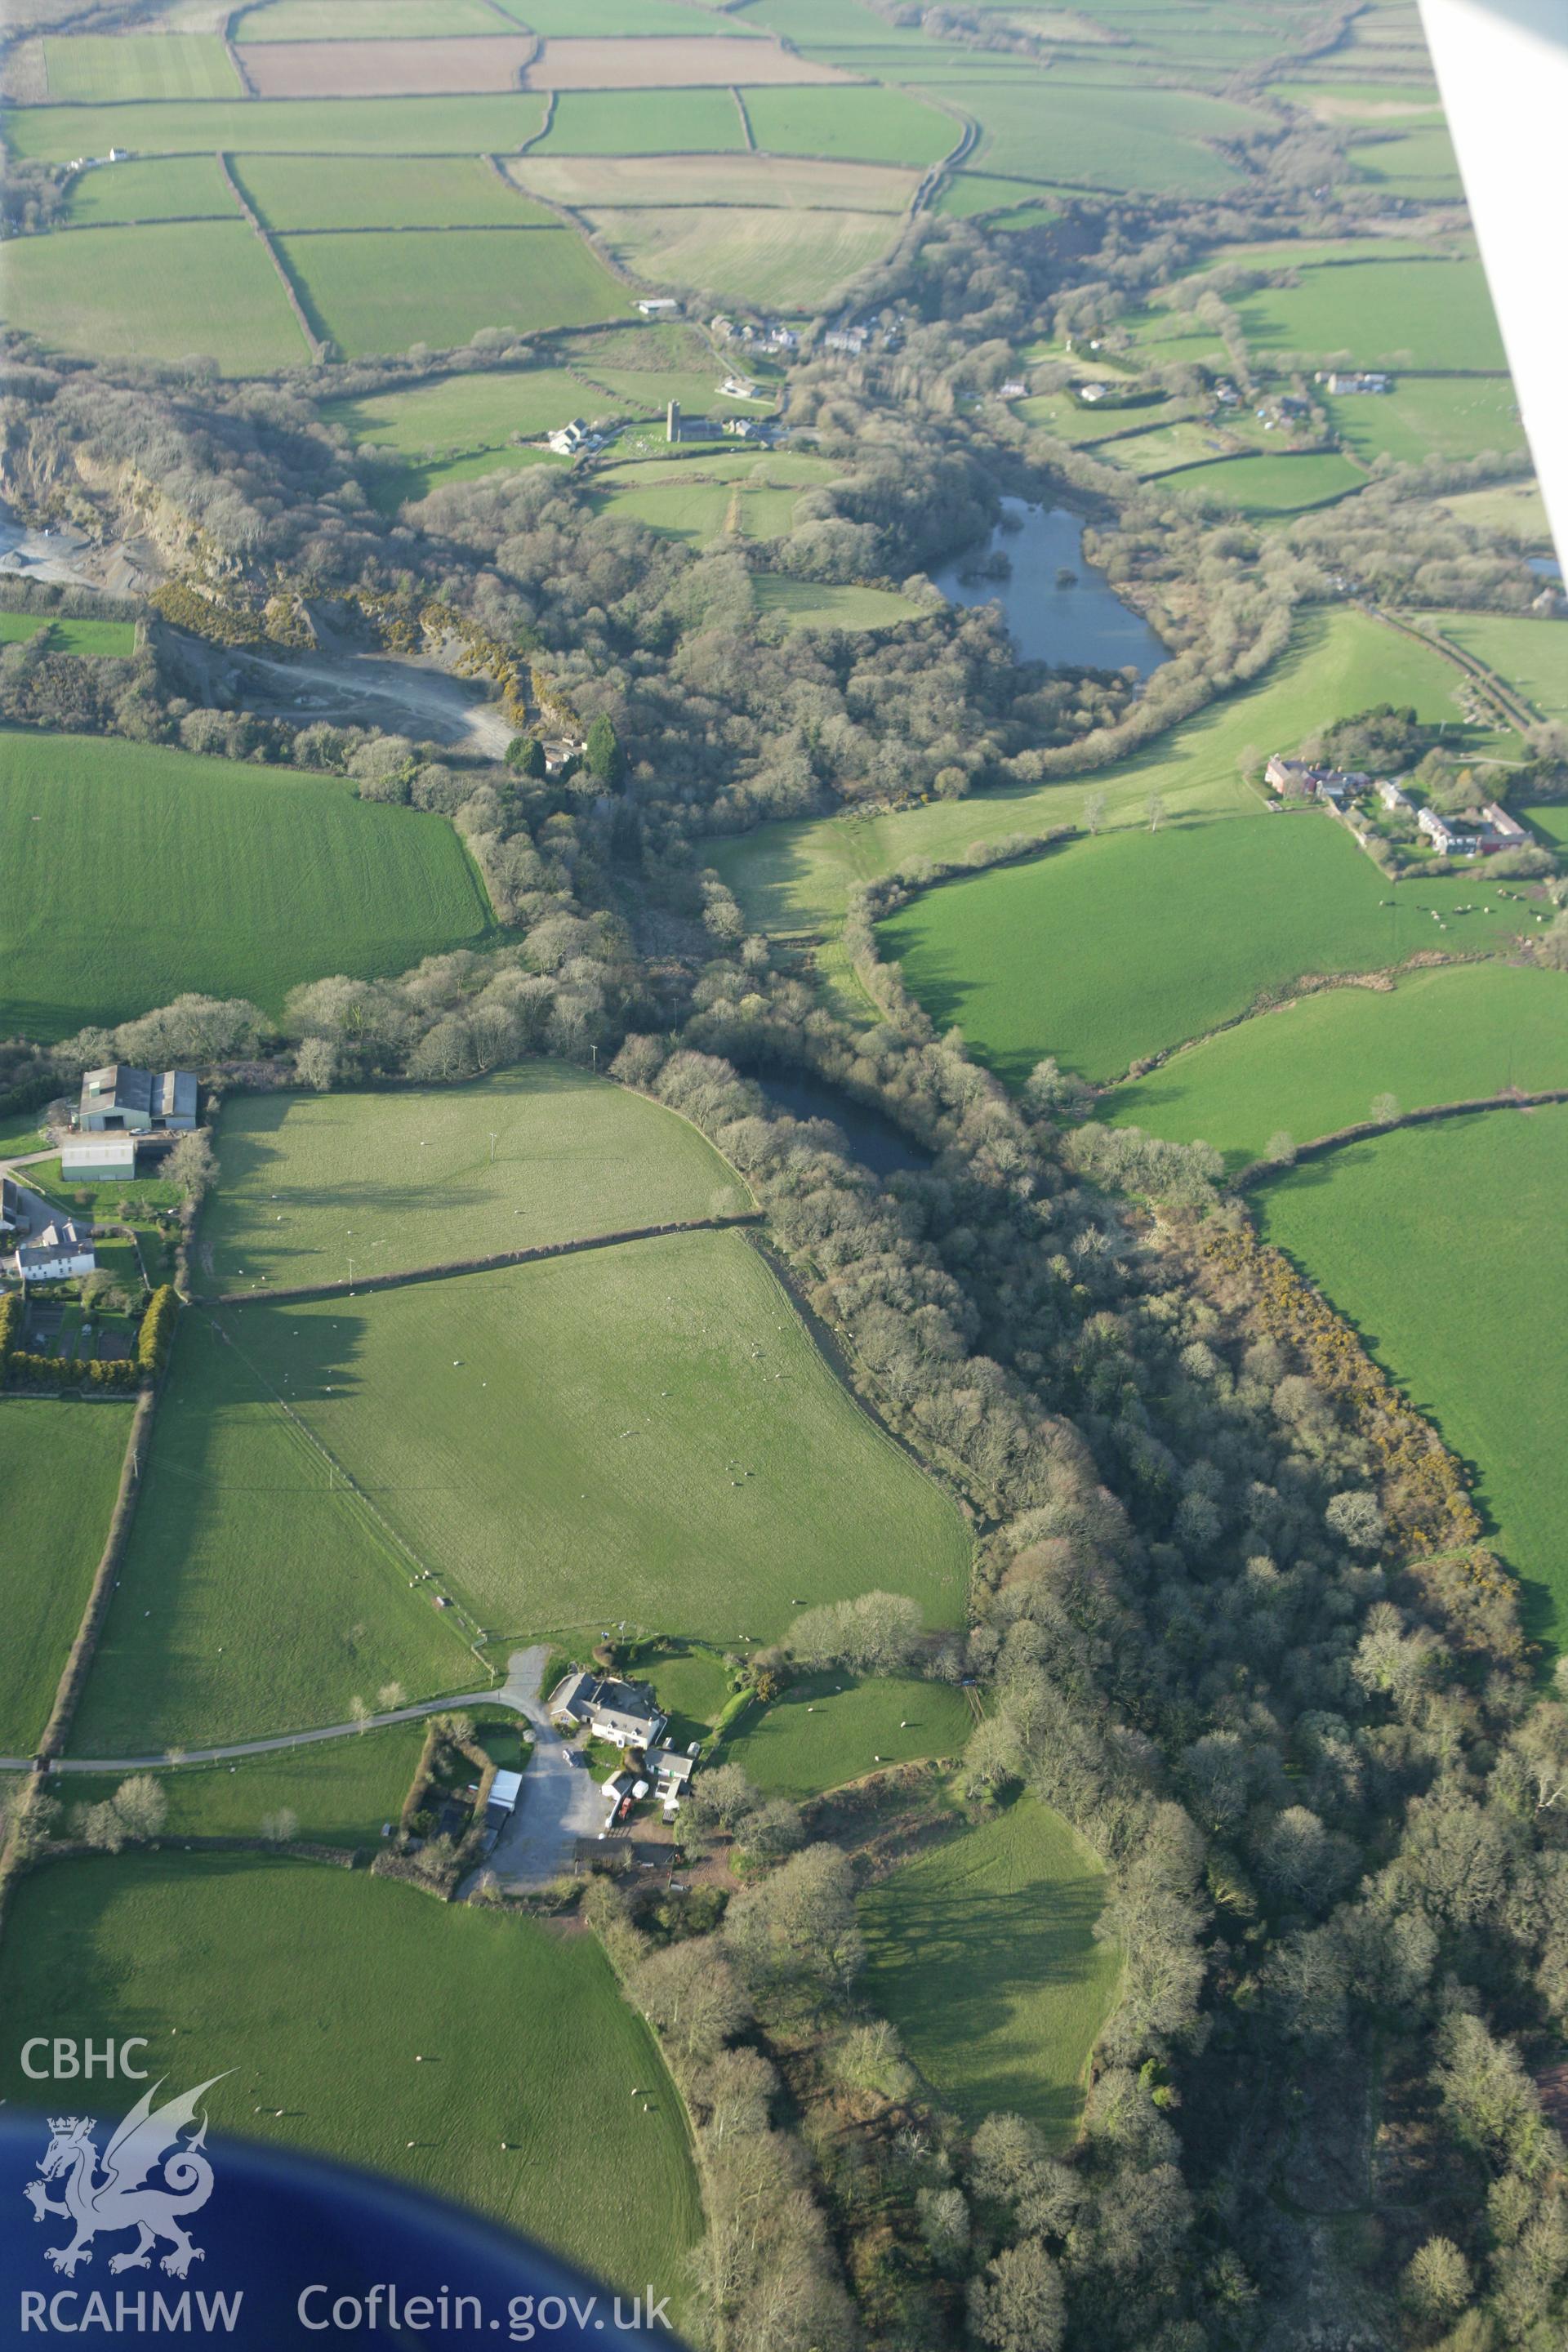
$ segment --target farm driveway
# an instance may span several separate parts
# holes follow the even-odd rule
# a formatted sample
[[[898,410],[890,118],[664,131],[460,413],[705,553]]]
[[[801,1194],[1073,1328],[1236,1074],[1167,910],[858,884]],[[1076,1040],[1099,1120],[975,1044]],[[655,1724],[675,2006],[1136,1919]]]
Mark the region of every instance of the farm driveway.
[[[574,1762],[550,1723],[539,1685],[548,1652],[542,1646],[511,1654],[507,1683],[496,1696],[525,1716],[535,1732],[534,1753],[523,1778],[519,1801],[486,1862],[485,1869],[494,1872],[504,1892],[543,1886],[572,1863],[579,1838],[595,1837],[602,1825],[605,1801],[590,1770]],[[458,1891],[466,1896],[481,1874],[477,1873]]]

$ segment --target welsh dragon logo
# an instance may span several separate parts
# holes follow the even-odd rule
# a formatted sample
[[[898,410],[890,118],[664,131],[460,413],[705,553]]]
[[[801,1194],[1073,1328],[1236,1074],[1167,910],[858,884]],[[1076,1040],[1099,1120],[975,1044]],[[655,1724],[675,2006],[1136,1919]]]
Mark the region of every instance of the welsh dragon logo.
[[[205,2258],[182,2226],[181,2218],[202,2208],[215,2185],[212,2165],[204,2152],[206,2118],[187,2143],[178,2135],[194,2121],[200,2100],[221,2075],[153,2111],[151,2103],[163,2083],[153,2084],[120,2123],[100,2158],[93,2137],[96,2117],[49,2117],[50,2138],[36,2179],[23,2189],[38,2222],[56,2216],[75,2224],[70,2243],[45,2248],[47,2261],[68,2276],[91,2257],[91,2241],[100,2233],[138,2231],[136,2245],[110,2258],[110,2273],[149,2266],[152,2251],[160,2241],[168,2241],[173,2250],[160,2259],[163,2272],[184,2278],[192,2262]],[[51,2200],[44,2185],[51,2180],[63,2182],[63,2201]],[[148,2174],[160,2166],[162,2179],[150,2183]]]

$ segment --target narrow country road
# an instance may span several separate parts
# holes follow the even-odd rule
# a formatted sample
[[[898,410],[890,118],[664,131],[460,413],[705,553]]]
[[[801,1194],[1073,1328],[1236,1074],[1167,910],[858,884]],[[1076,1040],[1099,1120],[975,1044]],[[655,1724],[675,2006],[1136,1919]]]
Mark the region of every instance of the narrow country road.
[[[521,1707],[509,1682],[482,1691],[447,1695],[367,1717],[363,1723],[350,1722],[220,1746],[179,1750],[181,1765],[228,1761],[337,1739],[367,1730],[418,1720],[434,1714],[487,1703],[499,1703]],[[171,1759],[166,1751],[131,1757],[54,1759],[50,1773],[92,1773],[130,1772],[168,1769]],[[0,1757],[0,1771],[31,1771],[34,1759]],[[518,1657],[532,1656],[534,1653],[519,1653]]]

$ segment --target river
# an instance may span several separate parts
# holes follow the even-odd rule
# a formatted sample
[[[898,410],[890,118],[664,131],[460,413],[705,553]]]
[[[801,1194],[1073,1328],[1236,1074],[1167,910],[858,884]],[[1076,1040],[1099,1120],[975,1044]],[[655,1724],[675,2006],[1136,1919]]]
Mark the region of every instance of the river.
[[[1002,606],[1015,646],[1022,659],[1116,669],[1131,665],[1145,678],[1168,657],[1167,650],[1144,619],[1121,601],[1100,572],[1083,557],[1083,520],[1064,508],[1048,508],[1005,497],[1002,515],[984,548],[974,547],[933,573],[934,584],[952,601],[970,606],[994,602]],[[1008,571],[1001,579],[983,576],[988,559],[1005,558]],[[1062,574],[1076,575],[1067,585]]]

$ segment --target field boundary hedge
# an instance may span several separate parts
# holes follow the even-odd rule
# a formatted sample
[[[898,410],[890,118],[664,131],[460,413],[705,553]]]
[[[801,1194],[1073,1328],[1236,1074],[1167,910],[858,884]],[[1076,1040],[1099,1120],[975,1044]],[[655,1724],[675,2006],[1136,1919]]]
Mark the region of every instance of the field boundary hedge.
[[[115,1504],[104,1546],[78,1632],[58,1684],[53,1707],[37,1752],[41,1759],[58,1755],[67,1738],[96,1649],[117,1571],[123,1556],[141,1486],[140,1467],[142,1450],[149,1444],[157,1391],[149,1388],[139,1396],[132,1419]]]
[[[272,241],[271,236],[234,175],[227,152],[217,150],[215,157],[224,182],[248,226],[260,244],[271,268],[281,287],[291,313],[304,339],[312,362],[320,366],[326,358],[326,345],[310,325],[300,296]]]
[[[1442,1119],[1503,1109],[1524,1109],[1568,1102],[1568,1087],[1526,1093],[1515,1089],[1490,1096],[1422,1107],[1383,1119],[1367,1119],[1328,1133],[1296,1146],[1289,1160],[1265,1157],[1248,1164],[1230,1180],[1230,1190],[1239,1192],[1268,1174],[1281,1172],[1302,1160],[1316,1158],[1352,1142]]]
[[[278,1301],[296,1301],[384,1290],[468,1274],[490,1271],[682,1233],[717,1231],[760,1224],[763,1212],[752,1210],[623,1230],[360,1278],[317,1284],[205,1295],[197,1302],[208,1306],[237,1307]]]

